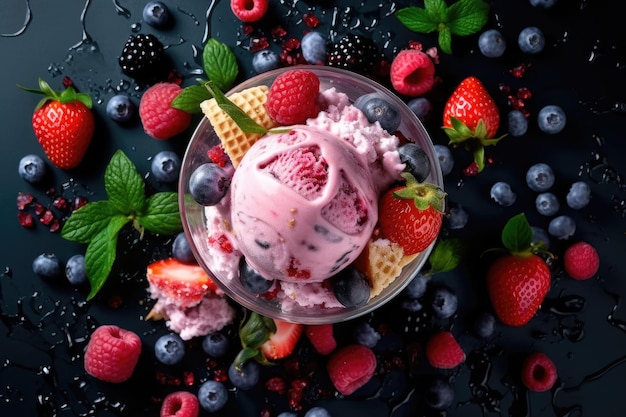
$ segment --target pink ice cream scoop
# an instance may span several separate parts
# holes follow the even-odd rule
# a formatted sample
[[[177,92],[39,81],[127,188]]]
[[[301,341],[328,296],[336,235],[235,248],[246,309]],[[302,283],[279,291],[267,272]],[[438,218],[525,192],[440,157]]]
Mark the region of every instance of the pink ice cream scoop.
[[[250,265],[266,278],[295,282],[317,282],[325,280],[353,262],[369,240],[377,220],[377,192],[365,159],[352,145],[318,128],[300,125],[290,127],[288,131],[268,135],[253,145],[240,162],[231,183],[231,217],[233,230],[237,237],[241,251]]]

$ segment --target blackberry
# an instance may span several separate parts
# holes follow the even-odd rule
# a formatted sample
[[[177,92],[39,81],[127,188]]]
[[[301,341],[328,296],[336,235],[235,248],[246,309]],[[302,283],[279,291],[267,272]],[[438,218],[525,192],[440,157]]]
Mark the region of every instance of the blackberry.
[[[377,48],[372,40],[363,36],[355,34],[347,34],[336,43],[331,45],[328,57],[328,65],[333,67],[345,69],[365,74],[371,71],[379,60],[379,53]]]
[[[166,57],[164,51],[164,46],[153,34],[138,34],[130,36],[123,49],[118,61],[122,71],[126,75],[136,80],[144,82],[153,82],[165,80],[169,71]]]

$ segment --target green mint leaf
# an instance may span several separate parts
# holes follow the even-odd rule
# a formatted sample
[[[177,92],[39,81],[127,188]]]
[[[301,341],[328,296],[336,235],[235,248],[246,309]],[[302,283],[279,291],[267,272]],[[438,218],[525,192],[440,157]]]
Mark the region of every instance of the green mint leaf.
[[[473,34],[479,31],[487,22],[490,5],[483,0],[460,0],[450,6],[448,14],[448,27],[453,34],[460,36],[465,36]]]
[[[440,28],[438,36],[438,41],[440,48],[444,53],[448,54],[452,54],[452,34],[448,26]]]
[[[211,80],[204,85],[215,99],[219,107],[230,117],[231,117],[241,130],[247,133],[265,134],[268,130],[257,123],[249,116],[225,96],[219,88]]]
[[[414,32],[421,33],[428,33],[436,31],[438,27],[438,20],[434,20],[431,15],[424,9],[416,7],[406,7],[397,11],[395,15],[406,28]]]
[[[90,242],[97,233],[106,228],[112,218],[121,214],[115,206],[109,200],[91,202],[73,212],[64,225],[61,232],[61,236],[68,240],[86,244]]]
[[[87,248],[85,255],[85,268],[86,274],[90,283],[90,292],[87,297],[87,301],[91,299],[98,293],[105,283],[111,271],[116,255],[118,234],[121,229],[129,220],[126,216],[119,215],[110,219],[108,225],[93,237]]]
[[[457,238],[451,238],[447,239],[439,239],[429,257],[430,269],[431,274],[451,271],[459,265],[465,248],[461,240]]]
[[[182,231],[182,223],[179,211],[178,200],[178,194],[174,192],[160,192],[151,196],[147,201],[145,213],[136,219],[141,226],[153,233],[159,234],[172,235]]]
[[[193,85],[184,88],[182,92],[171,102],[171,107],[184,111],[191,114],[201,113],[200,103],[212,97],[205,87],[201,85]]]
[[[448,8],[447,3],[443,0],[424,0],[425,9],[433,21],[438,23],[445,22],[447,18]]]
[[[117,150],[113,156],[105,171],[104,178],[105,189],[112,204],[121,212],[129,215],[142,213],[144,209],[146,200],[145,195],[145,183],[132,162],[121,150]]]
[[[219,88],[223,91],[228,90],[232,85],[236,79],[238,74],[238,66],[235,55],[227,45],[215,39],[212,38],[207,41],[203,51],[203,60],[204,70],[209,79]]]
[[[512,253],[524,253],[529,251],[532,241],[533,234],[531,226],[530,226],[524,213],[517,214],[508,220],[503,229],[501,237],[503,245]]]

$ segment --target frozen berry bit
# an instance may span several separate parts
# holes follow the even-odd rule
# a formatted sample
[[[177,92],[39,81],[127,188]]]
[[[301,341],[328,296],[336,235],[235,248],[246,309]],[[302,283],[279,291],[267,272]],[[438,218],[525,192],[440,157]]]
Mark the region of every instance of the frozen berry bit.
[[[85,351],[84,360],[85,369],[88,374],[100,380],[108,382],[117,383],[123,382],[127,380],[132,376],[141,352],[141,340],[137,334],[114,325],[103,325],[95,329],[91,336]]]

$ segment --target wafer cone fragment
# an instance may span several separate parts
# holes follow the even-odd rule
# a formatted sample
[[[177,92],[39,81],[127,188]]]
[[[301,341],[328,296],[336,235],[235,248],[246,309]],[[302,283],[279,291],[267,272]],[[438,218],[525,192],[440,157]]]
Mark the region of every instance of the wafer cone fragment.
[[[361,265],[362,271],[370,280],[371,292],[371,297],[377,296],[392,282],[400,275],[402,268],[413,260],[418,254],[404,255],[402,246],[385,239],[378,239],[369,242],[362,255]]]
[[[200,105],[201,109],[205,116],[209,119],[227,154],[236,168],[243,156],[252,145],[262,136],[261,134],[249,133],[242,131],[232,118],[225,113],[218,105],[215,99],[204,100]],[[276,124],[270,117],[265,108],[265,103],[267,99],[268,86],[256,86],[231,94],[228,98],[258,124],[268,129],[276,126]]]

